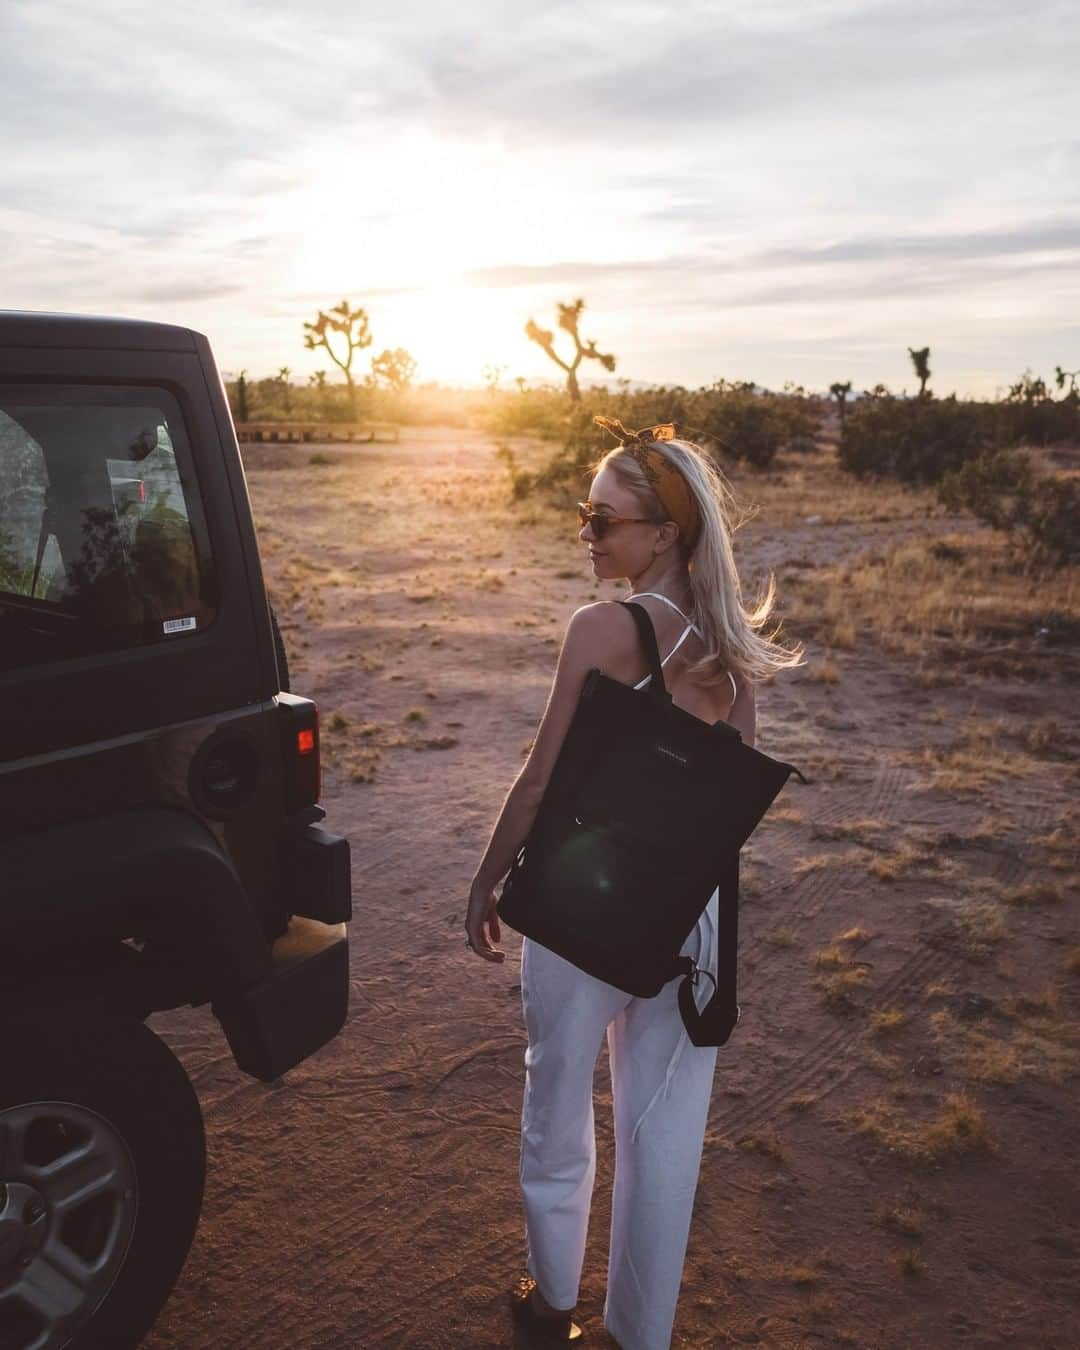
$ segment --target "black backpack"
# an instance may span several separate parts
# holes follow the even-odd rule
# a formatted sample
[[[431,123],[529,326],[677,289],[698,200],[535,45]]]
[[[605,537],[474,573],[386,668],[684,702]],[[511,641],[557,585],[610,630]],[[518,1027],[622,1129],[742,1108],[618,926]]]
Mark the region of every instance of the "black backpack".
[[[666,687],[652,622],[644,606],[623,600],[635,620],[653,678],[646,689],[636,690],[593,667],[587,674],[573,718],[532,827],[504,881],[496,907],[500,919],[588,973],[635,996],[654,997],[672,977],[686,975],[677,995],[684,1023],[694,1045],[723,1046],[739,1018],[736,990],[739,851],[793,772],[807,784],[799,769],[745,744],[738,730],[723,720],[710,724],[674,705]],[[703,970],[679,951],[718,886],[719,890],[718,984],[709,1003],[699,1012],[692,993]]]

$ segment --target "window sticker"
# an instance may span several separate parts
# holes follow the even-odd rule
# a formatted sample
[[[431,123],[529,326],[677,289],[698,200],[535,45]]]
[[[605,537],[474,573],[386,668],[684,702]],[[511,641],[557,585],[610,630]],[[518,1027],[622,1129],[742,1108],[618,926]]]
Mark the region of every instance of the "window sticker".
[[[165,634],[196,629],[197,625],[195,616],[164,620],[163,623],[163,631]]]

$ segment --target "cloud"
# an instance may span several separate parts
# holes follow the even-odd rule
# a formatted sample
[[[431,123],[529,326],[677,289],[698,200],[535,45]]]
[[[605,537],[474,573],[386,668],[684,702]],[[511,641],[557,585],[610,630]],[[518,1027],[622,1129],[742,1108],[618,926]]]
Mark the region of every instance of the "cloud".
[[[182,303],[221,299],[243,294],[246,289],[245,285],[221,283],[191,284],[181,282],[173,285],[166,284],[137,287],[128,292],[128,298],[147,305]]]
[[[539,284],[579,286],[596,281],[622,280],[637,281],[664,275],[682,277],[710,267],[709,261],[703,258],[674,257],[653,259],[645,258],[611,262],[595,261],[567,261],[538,264],[506,264],[494,267],[469,269],[461,274],[462,284],[496,288],[534,287]]]
[[[1028,344],[1039,325],[1065,343],[1061,316],[1080,298],[1080,150],[1074,58],[1080,11],[1061,0],[985,0],[761,0],[753,8],[728,0],[558,0],[540,7],[517,0],[475,0],[466,10],[425,0],[342,8],[336,0],[241,0],[224,8],[205,0],[165,8],[130,0],[7,0],[0,8],[0,114],[5,133],[0,285],[8,302],[31,307],[162,310],[221,332],[249,365],[343,291],[385,315],[419,315],[429,272],[496,296],[516,334],[527,313],[583,293],[598,327],[648,376],[678,357],[690,381],[732,349],[803,361],[810,338],[787,341],[793,321],[821,341],[890,345],[913,311],[929,336],[982,326],[984,350],[1001,362],[1001,333]]]
[[[856,238],[818,247],[773,249],[757,256],[760,263],[805,264],[910,259],[947,259],[969,260],[1050,251],[1080,251],[1080,218],[1026,223],[1013,228],[996,228],[973,231],[947,232]]]

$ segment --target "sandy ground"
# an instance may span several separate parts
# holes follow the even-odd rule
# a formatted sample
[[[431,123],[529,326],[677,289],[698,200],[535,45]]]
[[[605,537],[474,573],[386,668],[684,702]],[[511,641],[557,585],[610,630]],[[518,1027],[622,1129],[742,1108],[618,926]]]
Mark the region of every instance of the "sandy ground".
[[[352,839],[351,1021],[333,1043],[273,1087],[241,1076],[208,1009],[174,1011],[151,1022],[181,1056],[204,1102],[210,1160],[203,1222],[174,1294],[146,1344],[154,1349],[514,1346],[505,1293],[525,1261],[517,1174],[525,1037],[520,1006],[520,937],[504,928],[505,964],[491,966],[464,950],[462,922],[468,883],[543,710],[565,621],[577,605],[621,591],[593,581],[572,514],[509,501],[495,443],[474,432],[423,430],[394,445],[335,447],[311,464],[312,447],[249,447],[244,452],[270,588],[292,657],[294,689],[319,700],[325,731],[323,798],[329,825]],[[1075,709],[1054,682],[917,683],[867,635],[843,655],[836,683],[813,678],[822,647],[807,640],[809,664],[760,690],[758,746],[800,766],[813,784],[791,781],[744,851],[739,1028],[719,1056],[674,1346],[1073,1347],[1080,1343],[1080,1207],[1077,1202],[1076,1020],[1080,980],[1064,963],[1076,936],[1076,890],[1059,902],[1004,905],[993,898],[1032,880],[1059,887],[1070,876],[1039,841],[1062,824],[1075,766],[1049,752],[1030,772],[967,793],[930,788],[916,756],[972,714],[1018,725],[1051,711],[1076,733]],[[785,559],[809,565],[939,526],[913,516],[868,526],[796,521],[779,532],[763,512],[738,537],[743,578],[776,569],[788,634],[806,639],[785,581]],[[599,1163],[579,1309],[591,1345],[612,1346],[601,1325],[614,1152],[606,1049],[596,1068]],[[1025,1016],[1023,996],[1057,989],[1057,1010]],[[829,1004],[815,980],[840,971],[851,990]]]

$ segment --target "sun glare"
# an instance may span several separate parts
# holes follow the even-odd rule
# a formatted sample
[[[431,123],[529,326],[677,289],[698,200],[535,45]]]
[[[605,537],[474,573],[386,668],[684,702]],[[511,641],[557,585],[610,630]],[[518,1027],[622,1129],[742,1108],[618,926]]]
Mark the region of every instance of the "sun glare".
[[[517,164],[498,145],[464,144],[417,131],[401,135],[391,143],[344,154],[340,146],[312,153],[286,207],[297,241],[288,288],[325,306],[346,294],[369,311],[375,350],[403,346],[418,359],[418,378],[479,384],[485,366],[507,366],[508,376],[537,374],[546,361],[524,337],[524,322],[535,310],[538,317],[551,309],[550,285],[535,279],[547,265],[600,242],[590,237],[602,230],[597,214],[589,209],[588,190],[539,171],[535,162]],[[523,261],[536,271],[534,277],[498,276],[500,267],[527,273]],[[485,272],[485,281],[471,282],[470,273]],[[363,165],[363,174],[350,172],[350,164]]]
[[[480,384],[485,366],[508,366],[510,375],[535,367],[535,359],[525,336],[519,314],[520,297],[511,293],[456,286],[429,287],[391,301],[384,305],[387,345],[407,347],[417,359],[419,378],[466,384]]]

